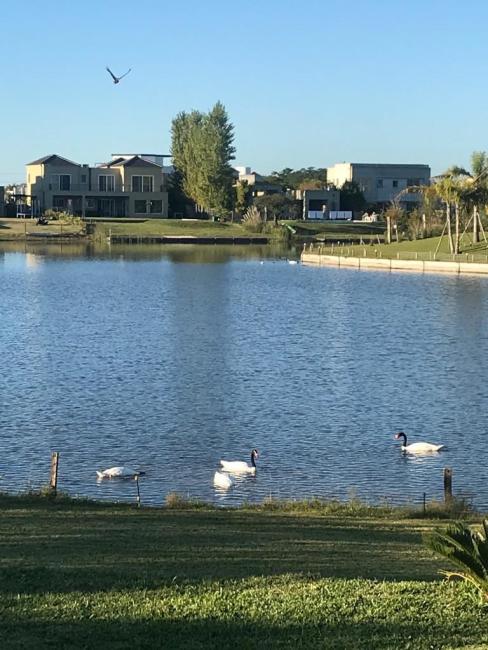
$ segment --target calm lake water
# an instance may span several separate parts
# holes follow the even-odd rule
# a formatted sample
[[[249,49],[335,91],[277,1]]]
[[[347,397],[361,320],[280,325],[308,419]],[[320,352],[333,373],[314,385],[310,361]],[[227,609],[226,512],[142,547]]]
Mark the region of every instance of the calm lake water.
[[[297,254],[260,247],[113,247],[104,249],[6,245],[0,248],[0,349],[2,353],[2,380],[0,392],[0,491],[19,491],[47,483],[51,450],[60,451],[60,488],[72,494],[119,500],[135,499],[134,481],[96,481],[96,470],[123,464],[135,466],[147,472],[140,482],[143,503],[161,504],[170,491],[226,505],[260,500],[270,495],[282,498],[347,496],[352,493],[374,502],[386,497],[398,502],[442,497],[442,467],[454,468],[454,491],[473,494],[476,505],[488,506],[487,456],[488,278],[359,271],[288,264]],[[252,446],[261,452],[257,476],[240,480],[227,493],[213,488],[212,478],[220,458],[248,460]],[[447,452],[418,458],[403,455],[392,436],[401,428],[411,440],[447,444]]]

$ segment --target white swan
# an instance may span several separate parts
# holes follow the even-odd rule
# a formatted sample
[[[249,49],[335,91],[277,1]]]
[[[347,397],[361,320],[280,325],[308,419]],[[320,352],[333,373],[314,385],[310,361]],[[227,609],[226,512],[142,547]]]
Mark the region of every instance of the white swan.
[[[213,480],[214,486],[226,489],[230,488],[233,484],[232,480],[227,474],[217,471],[216,470]]]
[[[143,476],[146,472],[139,471],[134,469],[130,467],[122,466],[117,466],[101,471],[96,471],[98,479],[113,478],[133,478],[137,476]]]
[[[251,465],[249,465],[243,461],[231,461],[221,460],[220,463],[223,469],[228,472],[235,473],[243,473],[256,474],[256,465],[255,460],[259,457],[259,453],[257,449],[252,449],[251,454]]]
[[[407,446],[407,435],[403,432],[399,432],[395,435],[395,439],[403,439],[402,450],[411,453],[423,453],[438,452],[446,446],[444,445],[435,445],[430,443],[424,442],[413,443]]]

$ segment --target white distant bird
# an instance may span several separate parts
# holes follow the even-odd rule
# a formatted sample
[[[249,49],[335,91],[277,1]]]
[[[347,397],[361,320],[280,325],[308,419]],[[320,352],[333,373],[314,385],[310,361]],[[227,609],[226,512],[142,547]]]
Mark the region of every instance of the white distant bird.
[[[233,484],[232,480],[227,474],[217,471],[216,470],[213,480],[214,486],[226,489],[230,488]]]
[[[130,67],[129,70],[122,75],[118,77],[112,72],[108,66],[106,66],[106,69],[111,76],[114,84],[118,84],[121,80],[123,78],[130,73],[131,69]]]
[[[395,436],[395,440],[403,439],[403,443],[401,449],[406,452],[413,453],[420,453],[418,454],[426,453],[437,452],[445,448],[445,445],[436,445],[429,443],[425,442],[421,442],[413,443],[409,445],[407,443],[407,435],[403,432],[398,432]]]
[[[231,461],[221,460],[220,463],[223,470],[227,472],[234,473],[243,473],[256,474],[256,465],[255,460],[259,457],[259,453],[256,448],[251,450],[251,465],[249,465],[243,461]]]
[[[124,478],[133,478],[145,475],[145,472],[136,470],[133,468],[125,466],[117,466],[105,470],[96,472],[99,479]]]

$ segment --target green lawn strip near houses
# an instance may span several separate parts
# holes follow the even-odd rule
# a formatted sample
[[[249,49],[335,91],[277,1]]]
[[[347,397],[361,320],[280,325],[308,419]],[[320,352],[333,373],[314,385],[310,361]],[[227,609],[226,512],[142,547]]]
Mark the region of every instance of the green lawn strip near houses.
[[[237,223],[224,222],[226,223],[198,220],[151,219],[137,222],[132,220],[126,222],[118,221],[96,222],[96,237],[105,236],[142,238],[161,237],[181,237],[240,238],[259,238],[266,237],[273,238],[282,238],[282,228],[273,228],[271,223],[264,233],[254,232]]]
[[[268,511],[261,509],[220,510],[203,507],[191,509],[135,509],[129,506],[7,498],[0,499],[0,636],[3,648],[87,648],[107,646],[117,648],[258,648],[433,648],[488,647],[488,619],[476,592],[466,583],[440,581],[438,570],[444,566],[421,543],[422,534],[439,525],[438,521],[394,517],[334,516],[311,511]]]
[[[36,237],[40,239],[43,237],[76,237],[82,235],[83,228],[83,224],[75,223],[66,223],[59,221],[52,221],[46,226],[37,225],[37,219],[30,219],[0,218],[0,241],[5,240],[12,240],[23,239],[26,237]]]
[[[95,233],[91,236],[95,239],[105,240],[109,235],[139,239],[159,237],[234,238],[261,238],[266,237],[271,240],[283,240],[286,235],[284,228],[270,223],[264,226],[264,232],[254,232],[241,224],[227,222],[223,223],[201,220],[154,219],[140,220],[130,219],[124,220],[94,220]],[[48,225],[44,226],[37,225],[36,220],[6,219],[0,219],[0,240],[22,239],[26,236],[32,238],[46,238],[50,236],[64,237],[84,234],[85,224],[74,224],[57,221],[50,221]]]
[[[385,224],[381,222],[376,223],[341,221],[284,221],[296,231],[295,238],[307,241],[325,242],[330,243],[340,241],[353,242],[362,240],[369,243],[371,241],[377,242],[379,237],[381,242],[383,240],[385,231]]]

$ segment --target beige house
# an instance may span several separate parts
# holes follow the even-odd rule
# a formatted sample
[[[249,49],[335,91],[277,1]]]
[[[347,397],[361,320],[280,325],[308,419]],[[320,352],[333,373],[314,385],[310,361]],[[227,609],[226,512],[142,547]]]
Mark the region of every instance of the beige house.
[[[332,184],[339,189],[343,186],[346,181],[353,181],[358,184],[368,204],[385,204],[395,200],[405,205],[414,204],[421,200],[421,194],[407,191],[410,187],[430,184],[430,166],[423,164],[374,164],[343,162],[327,168],[327,182]]]
[[[283,193],[282,189],[279,185],[266,181],[263,176],[251,170],[251,167],[237,167],[234,168],[238,175],[236,178],[236,183],[244,183],[248,185],[250,193],[252,197],[258,197],[266,195]]]
[[[27,194],[32,195],[36,213],[51,209],[65,211],[84,217],[121,217],[160,218],[168,216],[168,197],[162,165],[138,155],[127,157],[115,157],[110,161],[93,167],[77,163],[55,154],[51,154],[26,165],[27,181]]]

